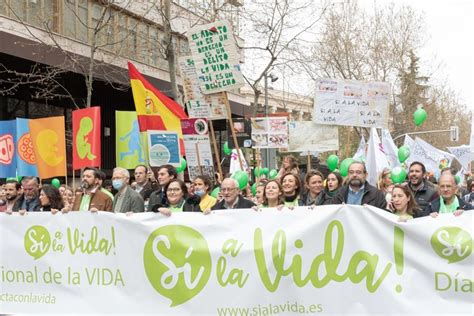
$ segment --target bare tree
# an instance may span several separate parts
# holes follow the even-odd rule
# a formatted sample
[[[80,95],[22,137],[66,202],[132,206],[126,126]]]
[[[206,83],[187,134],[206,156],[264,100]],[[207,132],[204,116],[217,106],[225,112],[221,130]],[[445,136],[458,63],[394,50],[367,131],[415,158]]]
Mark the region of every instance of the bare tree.
[[[244,26],[243,35],[246,40],[245,46],[241,47],[246,53],[245,67],[247,70],[244,77],[254,92],[254,116],[257,111],[259,98],[262,93],[262,80],[273,70],[283,67],[292,67],[293,63],[297,61],[298,49],[305,40],[309,32],[321,18],[328,7],[327,3],[316,4],[312,1],[275,0],[271,1],[257,0],[248,5],[243,12],[242,17]]]

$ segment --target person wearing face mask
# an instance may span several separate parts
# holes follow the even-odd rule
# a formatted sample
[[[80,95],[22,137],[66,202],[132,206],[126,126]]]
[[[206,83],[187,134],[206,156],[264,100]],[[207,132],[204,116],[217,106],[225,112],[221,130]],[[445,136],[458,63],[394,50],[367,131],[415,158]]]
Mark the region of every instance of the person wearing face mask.
[[[199,205],[201,210],[204,211],[212,208],[217,202],[215,198],[209,195],[209,193],[212,187],[211,181],[209,177],[205,175],[200,175],[195,178],[193,182],[194,188],[194,194],[200,197],[200,201]]]
[[[144,201],[140,194],[131,188],[129,184],[130,176],[129,171],[121,167],[118,167],[113,170],[112,181],[113,188],[118,191],[114,198],[113,205],[113,211],[116,213],[127,213],[127,214],[139,212],[144,212]]]
[[[74,200],[74,204],[72,208],[73,211],[89,211],[93,212],[102,211],[112,211],[112,199],[105,193],[101,192],[99,182],[100,184],[100,173],[98,169],[94,168],[88,167],[83,170],[81,185],[82,192],[76,192],[76,196]]]

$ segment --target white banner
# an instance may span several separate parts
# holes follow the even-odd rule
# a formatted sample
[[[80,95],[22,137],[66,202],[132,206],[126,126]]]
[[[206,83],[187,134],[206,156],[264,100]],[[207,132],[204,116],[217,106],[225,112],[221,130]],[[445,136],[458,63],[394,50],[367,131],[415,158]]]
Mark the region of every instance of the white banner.
[[[389,164],[392,169],[396,167],[401,165],[398,159],[398,149],[396,146],[388,129],[382,129],[381,132],[381,140],[383,149],[387,158]]]
[[[436,172],[440,169],[440,165],[445,165],[450,166],[454,157],[452,154],[440,150],[418,137],[416,137],[413,145],[410,149],[410,155],[406,161],[406,165],[409,166],[412,162],[417,161],[423,163],[425,166],[427,171]]]
[[[455,157],[460,163],[462,167],[463,168],[467,170],[468,168],[469,170],[469,164],[472,160],[474,152],[471,152],[471,147],[468,145],[460,145],[462,146],[452,147],[447,147],[447,148]]]
[[[313,121],[319,124],[353,126],[367,127],[388,128],[389,105],[390,95],[390,84],[385,82],[369,82],[334,79],[320,79],[316,85],[316,93],[314,103],[314,110]]]
[[[301,152],[314,151],[323,152],[335,150],[339,150],[339,143],[338,126],[330,126],[317,124],[311,121],[291,121],[289,124],[289,152]]]
[[[168,315],[210,315],[367,314],[371,313],[390,314],[472,313],[473,273],[474,258],[472,254],[473,212],[466,212],[460,216],[442,215],[438,218],[427,217],[399,223],[395,215],[370,207],[341,205],[278,211],[270,209],[260,212],[249,210],[217,211],[210,215],[198,213],[174,213],[170,218],[154,213],[133,214],[130,218],[124,214],[77,212],[67,214],[31,213],[25,216],[0,214],[1,281],[0,294],[0,313],[122,313]]]

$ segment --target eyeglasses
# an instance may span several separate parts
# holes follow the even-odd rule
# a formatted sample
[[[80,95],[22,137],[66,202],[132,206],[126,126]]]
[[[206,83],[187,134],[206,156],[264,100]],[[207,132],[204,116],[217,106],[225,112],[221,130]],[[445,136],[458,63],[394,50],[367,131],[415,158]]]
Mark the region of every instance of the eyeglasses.
[[[182,190],[179,188],[169,188],[168,187],[167,192],[176,192],[174,193],[179,192]]]
[[[236,188],[221,188],[221,192],[231,192],[236,190]]]
[[[348,172],[350,175],[354,175],[355,174],[360,175],[364,174],[364,172],[360,170],[352,170]]]

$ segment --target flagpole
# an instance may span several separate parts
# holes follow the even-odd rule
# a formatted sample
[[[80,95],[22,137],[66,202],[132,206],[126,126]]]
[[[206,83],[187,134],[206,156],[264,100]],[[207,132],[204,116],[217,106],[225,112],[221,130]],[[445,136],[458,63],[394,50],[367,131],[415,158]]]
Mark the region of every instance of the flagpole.
[[[197,141],[195,144],[195,148],[197,156],[197,158],[200,174],[203,175],[202,165],[201,164],[199,152],[199,145],[198,147],[199,143]]]
[[[308,173],[311,168],[311,156],[308,152],[307,159],[307,171]]]
[[[213,124],[212,120],[209,120],[209,124],[211,133],[211,140],[213,144],[215,157],[216,157],[216,162],[219,174],[221,179],[223,179],[222,167],[221,166],[219,151],[217,145],[214,132]]]
[[[234,128],[231,110],[230,105],[226,91],[223,92],[224,101],[226,106],[228,118],[230,125],[234,146],[235,147],[237,151],[237,155],[240,167],[240,169],[244,171],[242,160],[240,156],[240,149],[237,140]]]

